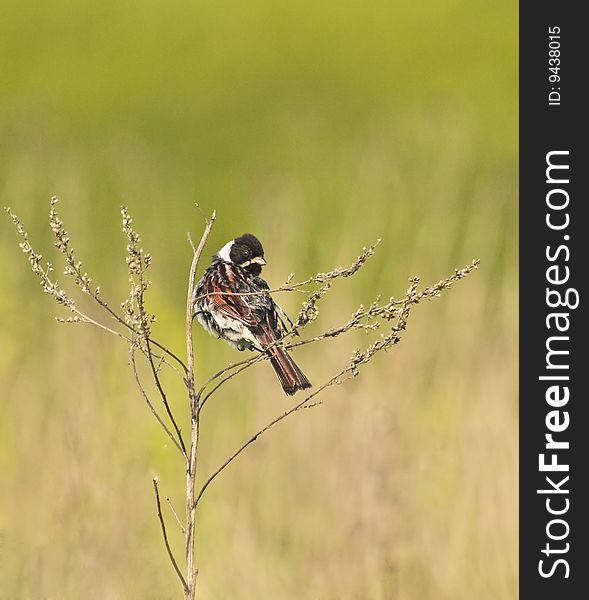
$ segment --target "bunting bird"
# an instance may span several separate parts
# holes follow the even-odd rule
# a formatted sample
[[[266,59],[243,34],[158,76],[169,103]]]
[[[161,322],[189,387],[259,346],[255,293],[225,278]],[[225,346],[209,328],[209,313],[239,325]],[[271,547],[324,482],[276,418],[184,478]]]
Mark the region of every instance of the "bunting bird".
[[[246,233],[225,244],[215,256],[194,289],[194,315],[205,330],[241,351],[248,349],[266,352],[285,393],[291,396],[299,390],[310,388],[311,384],[284,348],[276,344],[287,330],[282,316],[288,320],[285,314],[270,296],[268,283],[259,276],[265,263],[263,246],[254,235]]]

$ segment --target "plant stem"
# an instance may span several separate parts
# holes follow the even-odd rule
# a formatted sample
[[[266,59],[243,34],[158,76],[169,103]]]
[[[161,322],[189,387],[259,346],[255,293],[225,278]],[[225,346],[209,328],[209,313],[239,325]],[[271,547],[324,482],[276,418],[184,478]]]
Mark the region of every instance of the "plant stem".
[[[195,564],[195,517],[196,513],[195,492],[195,486],[197,470],[198,447],[200,428],[199,424],[200,416],[199,399],[195,391],[194,348],[192,331],[194,282],[197,265],[215,220],[214,211],[211,218],[206,220],[206,225],[198,246],[194,252],[189,275],[186,308],[186,333],[187,369],[185,382],[188,392],[190,404],[191,424],[191,438],[186,467],[186,514],[185,537],[186,563],[186,577],[185,600],[194,600],[196,591],[196,584],[197,570]]]

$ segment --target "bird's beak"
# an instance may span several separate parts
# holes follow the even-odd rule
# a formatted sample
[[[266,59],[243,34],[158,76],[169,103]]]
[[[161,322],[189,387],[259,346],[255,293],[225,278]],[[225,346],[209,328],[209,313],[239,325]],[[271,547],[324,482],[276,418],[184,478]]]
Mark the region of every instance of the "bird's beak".
[[[256,257],[251,260],[251,263],[255,263],[260,265],[263,266],[267,264],[263,257]]]

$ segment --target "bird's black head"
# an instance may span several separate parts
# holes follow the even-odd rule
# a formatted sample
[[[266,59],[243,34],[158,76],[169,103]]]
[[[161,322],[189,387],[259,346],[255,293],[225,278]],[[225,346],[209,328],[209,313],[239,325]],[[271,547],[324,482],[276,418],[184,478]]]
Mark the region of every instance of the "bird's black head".
[[[224,260],[240,266],[253,275],[260,275],[262,266],[266,264],[264,257],[264,250],[259,240],[252,234],[246,233],[238,237],[223,248],[219,254]]]

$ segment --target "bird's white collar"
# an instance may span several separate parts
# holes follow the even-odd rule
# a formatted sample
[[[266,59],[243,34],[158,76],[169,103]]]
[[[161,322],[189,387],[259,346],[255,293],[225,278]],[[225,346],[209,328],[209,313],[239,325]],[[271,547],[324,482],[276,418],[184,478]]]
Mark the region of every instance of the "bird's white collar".
[[[229,263],[231,262],[230,253],[232,247],[234,243],[234,240],[231,240],[231,241],[225,244],[217,254],[223,261]]]

